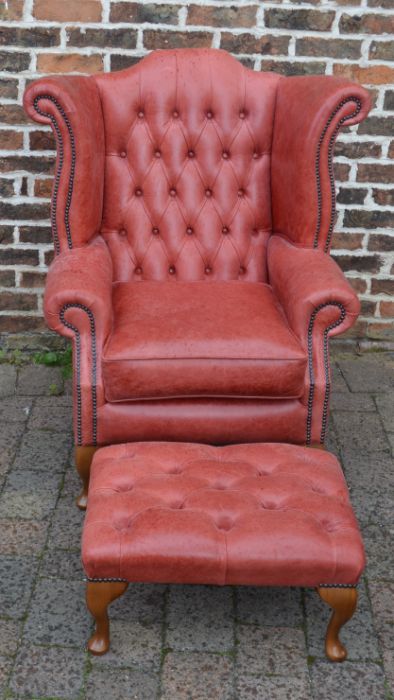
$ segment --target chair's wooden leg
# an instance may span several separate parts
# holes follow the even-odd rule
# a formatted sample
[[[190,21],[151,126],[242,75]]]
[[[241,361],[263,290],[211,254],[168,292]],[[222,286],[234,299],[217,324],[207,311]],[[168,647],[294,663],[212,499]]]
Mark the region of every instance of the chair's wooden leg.
[[[85,510],[87,505],[90,469],[93,456],[98,447],[94,446],[75,446],[75,459],[77,470],[82,481],[82,490],[77,499],[77,505],[81,510]]]
[[[108,582],[94,582],[88,581],[86,589],[86,598],[87,606],[95,621],[95,631],[87,643],[87,648],[93,655],[100,655],[104,654],[108,651],[110,644],[109,621],[107,608],[113,601],[124,593],[128,586],[128,582],[118,582],[114,581]]]
[[[325,649],[327,657],[333,661],[344,661],[347,656],[347,652],[339,638],[339,633],[342,627],[353,615],[356,609],[358,593],[356,588],[324,587],[320,587],[316,589],[320,596],[333,610],[328,626],[325,641]]]

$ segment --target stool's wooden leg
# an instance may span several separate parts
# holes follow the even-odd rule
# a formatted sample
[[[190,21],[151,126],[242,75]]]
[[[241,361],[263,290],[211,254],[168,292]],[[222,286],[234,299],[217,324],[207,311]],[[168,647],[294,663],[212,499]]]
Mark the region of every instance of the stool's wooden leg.
[[[128,586],[128,582],[94,582],[88,581],[86,591],[86,598],[87,606],[95,621],[96,626],[95,631],[87,643],[87,648],[93,655],[100,655],[105,654],[108,650],[110,645],[109,622],[107,607],[125,592]]]
[[[77,505],[81,510],[85,510],[87,505],[90,470],[91,464],[94,454],[98,447],[94,446],[76,446],[75,451],[75,459],[77,470],[82,481],[82,490],[77,499]]]
[[[327,657],[333,661],[344,661],[347,656],[347,652],[339,638],[339,633],[342,627],[353,615],[356,609],[358,593],[356,588],[324,587],[320,587],[316,589],[320,596],[333,610],[328,626],[325,641],[325,649]]]

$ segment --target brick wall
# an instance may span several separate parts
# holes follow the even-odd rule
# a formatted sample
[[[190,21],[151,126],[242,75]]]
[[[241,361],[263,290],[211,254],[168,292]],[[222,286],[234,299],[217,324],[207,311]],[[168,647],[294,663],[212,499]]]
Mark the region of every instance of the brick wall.
[[[256,70],[272,70],[289,75],[320,73],[332,74],[357,80],[367,86],[373,96],[374,108],[367,122],[342,134],[336,150],[338,217],[332,252],[362,299],[362,315],[351,337],[376,340],[389,340],[394,338],[394,302],[390,297],[394,290],[394,138],[393,131],[394,99],[394,25],[393,0],[328,0],[255,2],[249,0],[203,0],[195,4],[176,0],[157,3],[98,0],[0,0],[0,17],[3,24],[0,39],[0,135],[1,161],[0,194],[2,198],[0,216],[0,332],[41,332],[46,328],[42,319],[42,293],[47,267],[53,257],[49,224],[49,201],[54,163],[54,141],[49,130],[39,128],[27,120],[21,106],[23,92],[27,81],[47,73],[88,72],[117,70],[133,64],[152,49],[179,47],[222,47]]]

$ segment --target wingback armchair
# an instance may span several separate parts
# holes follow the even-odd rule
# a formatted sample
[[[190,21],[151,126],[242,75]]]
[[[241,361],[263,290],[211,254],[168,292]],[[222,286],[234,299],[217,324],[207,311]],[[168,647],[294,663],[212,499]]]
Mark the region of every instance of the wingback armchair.
[[[364,120],[370,105],[368,93],[358,85],[331,77],[286,77],[248,70],[224,51],[192,49],[153,52],[132,68],[106,75],[45,77],[31,84],[25,92],[25,109],[34,121],[52,126],[58,147],[51,213],[55,257],[48,274],[45,297],[45,314],[49,327],[73,340],[76,461],[85,486],[78,503],[85,504],[90,460],[96,446],[115,442],[153,440],[199,441],[217,444],[262,441],[282,441],[311,444],[325,441],[330,387],[328,337],[349,329],[359,313],[359,302],[338,266],[328,255],[335,218],[335,190],[332,159],[334,141],[340,128]]]

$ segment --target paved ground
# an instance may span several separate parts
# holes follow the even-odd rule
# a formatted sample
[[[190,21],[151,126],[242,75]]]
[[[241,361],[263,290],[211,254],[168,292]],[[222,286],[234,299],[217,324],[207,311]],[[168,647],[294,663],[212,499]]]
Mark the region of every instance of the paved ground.
[[[112,651],[103,658],[88,658],[83,648],[92,624],[85,608],[79,545],[82,517],[73,503],[79,486],[71,461],[71,399],[57,369],[0,365],[0,560],[0,698],[84,700],[278,700],[387,700],[394,697],[394,572],[393,473],[389,448],[394,446],[394,413],[393,409],[394,359],[387,355],[371,354],[360,357],[343,355],[336,360],[329,447],[341,457],[365,539],[369,562],[361,590],[359,610],[342,635],[348,646],[350,660],[341,665],[328,664],[323,655],[323,641],[328,611],[313,592],[296,589],[269,589],[131,585],[125,597],[112,606]]]

